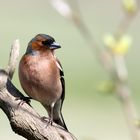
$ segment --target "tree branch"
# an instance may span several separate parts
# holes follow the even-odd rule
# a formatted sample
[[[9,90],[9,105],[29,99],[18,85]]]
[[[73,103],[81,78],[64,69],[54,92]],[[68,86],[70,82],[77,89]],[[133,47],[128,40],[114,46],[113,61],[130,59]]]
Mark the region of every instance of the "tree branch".
[[[126,118],[132,137],[133,140],[139,140],[140,138],[140,131],[139,127],[134,123],[138,120],[139,120],[139,116],[130,94],[130,88],[127,83],[128,78],[126,65],[125,63],[124,56],[119,57],[121,56],[112,53],[107,47],[103,49],[99,49],[101,48],[96,42],[93,36],[83,20],[80,14],[78,16],[76,13],[74,9],[69,4],[69,3],[64,0],[57,0],[57,6],[54,1],[55,0],[51,0],[52,2],[53,7],[63,16],[71,20],[79,30],[84,37],[84,38],[90,46],[92,48],[94,48],[95,54],[100,63],[107,72],[108,73],[111,80],[113,79],[114,85],[115,85],[114,92],[118,95],[124,111]],[[133,0],[129,5],[129,11],[127,8],[126,13],[122,20],[119,23],[119,24],[114,33],[114,39],[117,40],[121,39],[128,29],[131,23],[138,13],[140,9],[140,1],[138,0],[134,0],[134,2],[137,5],[133,5]],[[136,9],[132,10],[133,6],[136,7],[134,6],[138,7]],[[63,13],[67,13],[67,14],[64,15]],[[66,11],[68,8],[67,12]]]
[[[20,46],[19,41],[18,39],[14,41],[11,47],[11,49],[9,61],[8,65],[6,70],[8,74],[10,79],[12,79],[16,66],[18,59]]]
[[[42,118],[29,104],[25,103],[21,100],[24,96],[12,83],[10,79],[12,79],[16,65],[19,52],[20,45],[18,40],[17,39],[11,49],[10,57],[8,66],[6,70],[0,70],[0,107],[4,112],[8,118],[11,126],[14,132],[24,137],[29,140],[76,140],[76,138],[70,133],[66,131],[60,126],[54,123],[52,124],[54,125],[49,125],[49,121],[47,119],[43,122]]]

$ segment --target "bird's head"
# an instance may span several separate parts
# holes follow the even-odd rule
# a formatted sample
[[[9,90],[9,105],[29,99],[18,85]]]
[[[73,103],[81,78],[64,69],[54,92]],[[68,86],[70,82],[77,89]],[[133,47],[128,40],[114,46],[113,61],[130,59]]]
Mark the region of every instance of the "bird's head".
[[[45,50],[52,50],[52,51],[56,49],[61,48],[61,46],[57,43],[56,43],[54,38],[48,35],[44,34],[39,34],[37,35],[29,42],[27,50],[28,52],[32,50],[38,51],[36,50],[40,51],[41,49],[42,51]]]

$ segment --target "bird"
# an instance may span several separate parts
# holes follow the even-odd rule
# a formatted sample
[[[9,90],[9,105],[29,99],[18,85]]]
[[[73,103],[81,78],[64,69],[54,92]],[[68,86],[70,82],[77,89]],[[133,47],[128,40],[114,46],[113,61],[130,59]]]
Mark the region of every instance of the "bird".
[[[57,57],[55,55],[55,50],[61,48],[61,46],[56,42],[54,38],[49,35],[43,34],[37,34],[28,44],[25,54],[22,57],[19,63],[19,70],[18,68],[19,79],[21,86],[27,95],[31,98],[40,102],[44,107],[47,110],[49,118],[49,122],[53,123],[54,122],[61,126],[66,130],[68,131],[67,127],[63,118],[62,112],[62,108],[63,102],[65,98],[65,82],[63,69],[61,64]]]

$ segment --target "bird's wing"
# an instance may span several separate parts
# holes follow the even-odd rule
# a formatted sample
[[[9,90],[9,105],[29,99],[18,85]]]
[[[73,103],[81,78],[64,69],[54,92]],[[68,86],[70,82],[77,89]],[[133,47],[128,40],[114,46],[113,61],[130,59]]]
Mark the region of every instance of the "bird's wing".
[[[61,97],[56,103],[54,107],[54,115],[55,113],[53,121],[58,124],[62,126],[68,131],[67,127],[64,120],[61,110],[62,110],[63,102],[65,98],[65,82],[63,69],[61,64],[59,60],[56,58],[56,62],[58,67],[60,71],[60,79],[62,87],[62,93]]]
[[[61,97],[62,103],[63,105],[63,101],[65,97],[65,82],[63,69],[61,64],[59,60],[56,58],[56,62],[58,67],[60,71],[60,79],[62,86],[62,93]],[[62,106],[62,105],[61,104],[61,106]]]

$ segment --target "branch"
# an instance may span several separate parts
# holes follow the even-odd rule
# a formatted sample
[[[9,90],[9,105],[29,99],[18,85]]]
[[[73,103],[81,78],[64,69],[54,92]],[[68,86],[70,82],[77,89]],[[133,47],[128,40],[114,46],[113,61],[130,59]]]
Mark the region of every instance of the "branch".
[[[90,41],[92,48],[94,45],[95,53],[96,57],[101,59],[98,59],[105,69],[109,74],[111,80],[113,77],[116,87],[116,89],[115,90],[117,95],[119,96],[120,102],[122,105],[122,106],[127,123],[130,130],[131,136],[133,140],[139,140],[140,138],[140,131],[139,126],[138,126],[134,123],[137,122],[139,120],[139,116],[131,96],[131,92],[130,88],[127,84],[128,74],[124,58],[124,56],[114,55],[108,50],[106,49],[100,51],[98,48],[99,48],[98,44],[96,43],[94,38],[92,37],[91,36],[91,41],[88,35],[87,37],[85,34],[85,39]],[[118,27],[114,33],[114,36],[116,40],[119,39],[125,34],[129,27],[131,23],[138,13],[139,12],[140,4],[139,0],[136,1],[138,8],[135,13],[131,14],[127,13],[126,14],[119,24]],[[82,32],[81,32],[84,36],[84,30],[85,30],[89,33],[86,34],[90,35],[91,34],[86,27],[86,26],[83,21],[80,15],[78,21],[83,25],[85,26],[81,26],[80,25],[78,22],[74,22],[78,25],[77,28],[81,30]],[[112,59],[114,63],[112,66],[112,61],[111,61]],[[93,44],[92,42],[93,39]],[[115,78],[114,76],[115,74]]]
[[[24,98],[24,96],[12,83],[10,79],[12,79],[16,64],[19,52],[19,41],[16,40],[14,44],[11,49],[10,57],[8,67],[6,70],[0,70],[0,107],[4,112],[8,118],[11,126],[14,132],[24,137],[29,140],[76,140],[76,138],[70,133],[66,131],[60,126],[54,123],[51,125],[49,125],[49,120],[47,120],[43,121],[41,116],[28,104],[23,102],[20,98]]]
[[[14,41],[11,47],[11,49],[9,61],[8,65],[6,70],[8,74],[10,79],[12,79],[16,66],[18,59],[20,46],[19,41],[18,39]]]
[[[116,92],[120,100],[121,105],[122,103],[122,108],[124,112],[124,114],[126,118],[131,135],[131,138],[134,140],[139,140],[140,138],[140,130],[138,125],[136,125],[136,121],[137,123],[139,119],[139,115],[136,109],[135,105],[131,96],[131,91],[130,86],[129,88],[127,81],[128,83],[128,73],[124,56],[117,55],[115,54],[113,58],[114,60],[114,64],[116,77]],[[114,37],[117,39],[119,39],[125,34],[128,29],[130,25],[130,24],[137,15],[140,9],[140,4],[139,0],[136,0],[137,8],[137,10],[133,13],[126,12],[125,16],[122,20],[118,26],[118,27],[114,33]]]
[[[131,97],[130,93],[130,89],[128,85],[127,84],[128,75],[127,74],[127,70],[124,58],[124,55],[121,59],[119,55],[114,55],[110,50],[105,48],[101,50],[99,45],[96,43],[95,39],[88,28],[87,27],[81,16],[82,15],[76,15],[74,10],[69,4],[69,3],[63,0],[57,0],[57,6],[53,1],[55,0],[52,0],[52,4],[55,9],[63,16],[71,20],[79,30],[84,37],[84,38],[89,44],[91,48],[94,48],[95,52],[95,54],[100,63],[103,67],[108,73],[111,80],[112,80],[112,78],[116,88],[114,90],[119,97],[128,124],[132,137],[133,140],[139,140],[140,138],[140,130],[138,126],[137,127],[135,123],[139,118],[139,116],[136,110],[136,108]],[[136,1],[136,7],[137,7],[136,11],[131,13],[130,11],[126,12],[125,16],[123,17],[114,33],[114,36],[115,40],[118,40],[125,34],[129,27],[131,23],[138,13],[140,8],[140,1],[138,0],[134,0],[134,4]],[[63,13],[66,13],[66,9],[69,9],[67,13],[68,14],[63,15]]]
[[[116,69],[116,92],[119,98],[122,105],[122,106],[126,120],[128,124],[132,138],[134,140],[139,140],[140,138],[140,130],[138,125],[136,125],[136,123],[139,119],[139,115],[138,114],[135,106],[131,96],[131,92],[129,87],[127,83],[128,76],[127,73],[128,73],[127,70],[124,58],[124,56],[115,56],[114,58]]]

